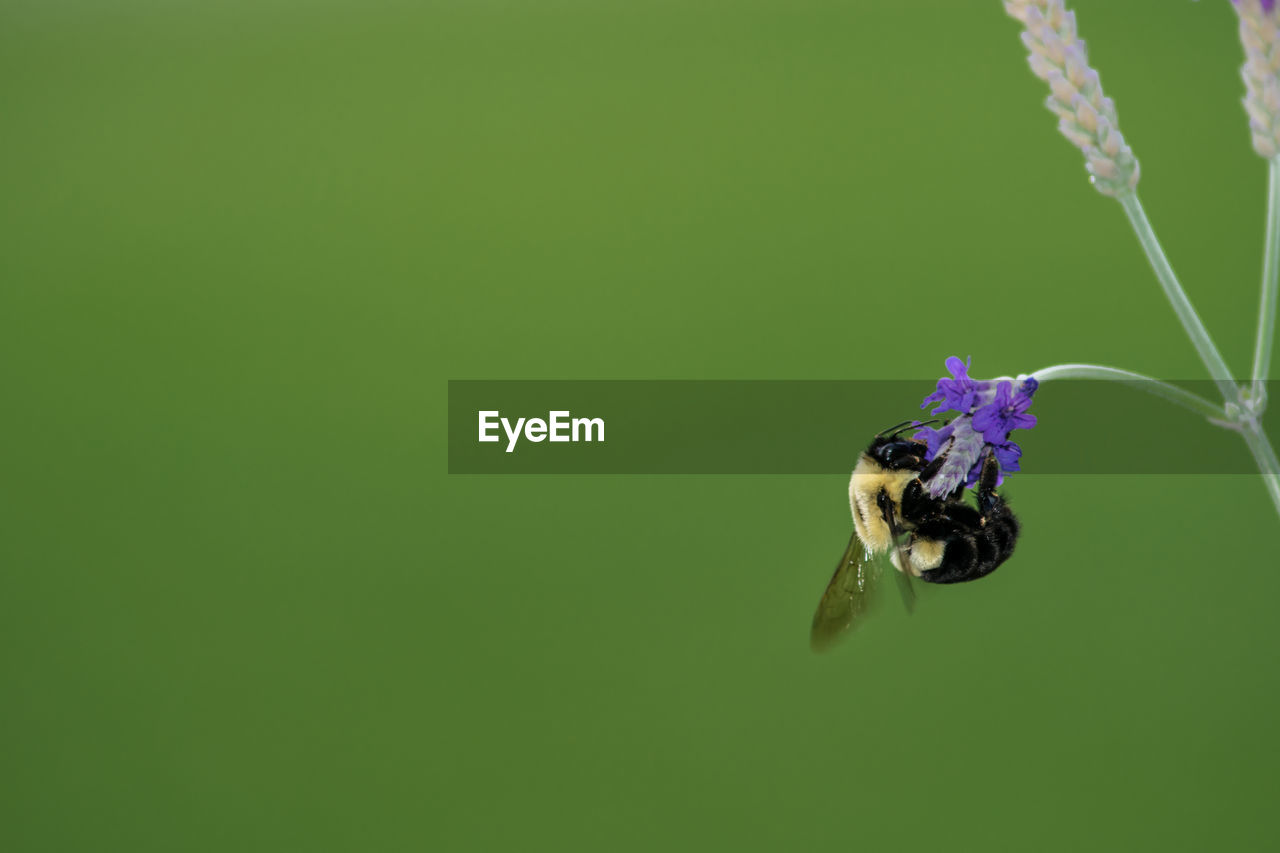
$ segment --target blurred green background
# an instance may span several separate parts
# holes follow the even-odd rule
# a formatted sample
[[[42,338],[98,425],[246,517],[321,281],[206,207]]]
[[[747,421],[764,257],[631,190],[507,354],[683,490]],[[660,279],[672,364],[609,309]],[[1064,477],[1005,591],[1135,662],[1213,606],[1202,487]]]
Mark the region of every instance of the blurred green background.
[[[1174,379],[1204,376],[1114,203],[1089,189],[1079,154],[1059,135],[999,2],[864,0],[219,2],[5,0],[0,16],[1,359],[6,416],[0,499],[0,848],[13,851],[859,849],[1259,849],[1274,840],[1280,705],[1275,516],[1256,477],[1037,477],[1033,458],[1008,489],[1026,526],[1016,559],[983,584],[927,590],[914,618],[891,606],[830,656],[808,652],[809,616],[850,531],[844,477],[450,477],[444,472],[447,378],[918,378],[925,394],[948,354],[971,355],[978,376],[1091,360]],[[1248,147],[1234,18],[1226,2],[1079,0],[1080,25],[1143,169],[1142,197],[1191,295],[1231,364],[1249,365],[1264,210],[1265,165]],[[1114,421],[1114,439],[1135,442],[1161,424]]]

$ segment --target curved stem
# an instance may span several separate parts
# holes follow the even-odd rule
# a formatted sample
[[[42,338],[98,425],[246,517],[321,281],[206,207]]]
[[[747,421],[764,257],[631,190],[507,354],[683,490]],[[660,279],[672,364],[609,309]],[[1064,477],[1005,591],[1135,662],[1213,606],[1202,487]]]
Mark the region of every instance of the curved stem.
[[[1120,202],[1168,299],[1210,375],[1217,385],[1225,401],[1237,403],[1240,399],[1239,390],[1232,378],[1230,371],[1180,284],[1161,246],[1135,192],[1118,197]]]
[[[1265,384],[1269,376],[1275,327],[1277,303],[1277,281],[1280,276],[1280,158],[1273,158],[1269,163],[1268,204],[1263,272],[1253,370],[1253,396],[1255,400],[1265,399]]]
[[[1223,408],[1200,396],[1168,383],[1133,372],[1099,365],[1083,364],[1062,364],[1041,369],[1029,374],[1041,382],[1057,379],[1083,379],[1117,381],[1160,397],[1204,416],[1216,424],[1240,431],[1257,464],[1265,486],[1278,514],[1280,514],[1280,460],[1256,417],[1233,419]]]
[[[1167,400],[1215,421],[1225,421],[1229,417],[1223,407],[1189,391],[1165,382],[1134,372],[1105,366],[1088,364],[1061,364],[1034,371],[1031,375],[1041,382],[1057,379],[1079,379],[1117,381]]]

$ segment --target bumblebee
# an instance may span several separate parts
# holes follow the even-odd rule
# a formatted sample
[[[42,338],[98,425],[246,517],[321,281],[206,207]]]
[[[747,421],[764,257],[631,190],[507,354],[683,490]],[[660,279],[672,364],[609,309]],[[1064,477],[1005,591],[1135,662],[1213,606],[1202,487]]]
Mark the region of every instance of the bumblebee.
[[[909,609],[914,600],[911,578],[940,585],[976,580],[990,574],[1012,555],[1020,530],[1020,523],[996,490],[1000,465],[988,455],[974,489],[976,508],[965,500],[963,484],[941,498],[932,497],[924,487],[946,462],[946,450],[926,464],[926,444],[901,434],[917,424],[899,425],[877,436],[860,456],[850,481],[850,501],[855,530],[815,613],[811,631],[811,645],[820,651],[853,626],[867,609],[880,570],[876,558],[888,554]]]

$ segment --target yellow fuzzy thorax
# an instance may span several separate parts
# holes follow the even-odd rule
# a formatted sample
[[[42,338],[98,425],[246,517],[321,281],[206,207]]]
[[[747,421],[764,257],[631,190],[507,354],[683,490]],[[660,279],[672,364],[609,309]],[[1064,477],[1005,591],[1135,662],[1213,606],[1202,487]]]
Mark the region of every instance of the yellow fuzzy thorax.
[[[884,467],[864,453],[860,458],[851,478],[849,491],[851,508],[856,532],[863,545],[873,554],[884,552],[894,544],[877,500],[879,493],[884,490],[896,508],[899,504],[906,485],[917,476],[917,472],[909,469],[891,470]]]

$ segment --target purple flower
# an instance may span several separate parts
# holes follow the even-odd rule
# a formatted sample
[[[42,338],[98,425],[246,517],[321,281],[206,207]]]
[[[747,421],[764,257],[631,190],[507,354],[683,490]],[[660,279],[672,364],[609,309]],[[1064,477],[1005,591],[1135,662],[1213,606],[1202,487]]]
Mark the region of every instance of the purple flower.
[[[938,429],[923,427],[912,436],[916,439],[925,441],[927,446],[927,459],[931,460],[936,457],[947,441],[953,435],[955,428],[955,422]]]
[[[932,403],[940,404],[933,412],[955,411],[957,415],[948,423],[938,428],[920,427],[912,437],[926,443],[926,462],[945,454],[945,461],[925,487],[931,496],[940,498],[964,486],[972,487],[977,483],[987,458],[994,457],[999,466],[998,484],[1006,473],[1020,470],[1021,447],[1009,440],[1010,431],[1035,427],[1036,417],[1026,413],[1039,383],[1032,376],[1015,382],[975,380],[968,375],[969,363],[952,356],[945,361],[952,378],[939,379],[934,393],[925,398],[922,409]]]
[[[945,363],[948,370],[954,378],[943,378],[938,380],[935,392],[924,399],[920,408],[924,408],[931,403],[941,403],[930,413],[935,414],[951,410],[961,413],[968,413],[972,409],[976,396],[990,384],[976,381],[967,375],[969,362],[963,362],[957,357],[948,357]]]
[[[958,417],[942,428],[937,430],[926,428],[918,432],[915,437],[924,440],[929,448],[925,458],[930,461],[945,452],[945,458],[940,469],[925,485],[926,492],[936,499],[945,496],[967,481],[971,473],[980,469],[984,445],[983,435],[972,428],[972,418],[966,414]]]
[[[1276,0],[1261,0],[1261,5],[1264,12],[1269,13],[1273,11],[1275,7]],[[1238,5],[1238,0],[1232,0],[1233,4]]]
[[[999,383],[992,402],[976,410],[973,417],[973,427],[982,433],[987,442],[994,445],[1006,442],[1010,433],[1016,429],[1030,429],[1038,423],[1035,415],[1024,414],[1031,404],[1031,398],[1038,385],[1037,381],[1031,378],[1022,383],[1017,393],[1013,393],[1013,384],[1007,381]]]
[[[1000,444],[992,445],[992,450],[1003,472],[1015,472],[1020,471],[1019,460],[1022,454],[1022,450],[1015,442],[1007,442]]]

